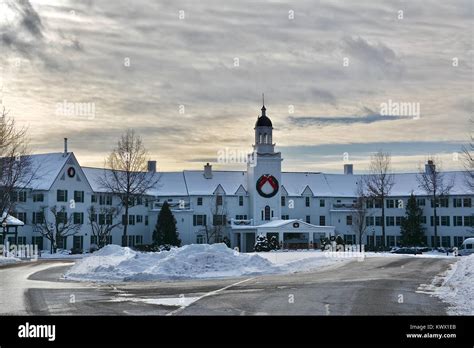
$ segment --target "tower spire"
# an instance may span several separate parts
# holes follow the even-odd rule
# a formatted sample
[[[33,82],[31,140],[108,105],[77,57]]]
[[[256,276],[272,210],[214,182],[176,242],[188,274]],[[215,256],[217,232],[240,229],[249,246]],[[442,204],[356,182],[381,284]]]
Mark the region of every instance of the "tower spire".
[[[262,115],[260,116],[266,116],[266,110],[264,102],[264,93],[262,93],[262,109],[261,107]]]

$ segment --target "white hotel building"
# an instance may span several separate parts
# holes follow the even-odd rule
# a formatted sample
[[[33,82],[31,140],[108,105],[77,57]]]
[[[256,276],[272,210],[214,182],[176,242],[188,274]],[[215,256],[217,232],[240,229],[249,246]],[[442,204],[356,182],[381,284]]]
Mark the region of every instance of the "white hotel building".
[[[255,125],[254,159],[247,162],[247,169],[242,171],[214,171],[208,163],[203,170],[188,170],[177,172],[161,172],[158,184],[129,210],[128,245],[150,244],[158,213],[164,201],[169,202],[177,222],[177,227],[183,244],[206,243],[205,225],[223,224],[222,229],[233,247],[238,247],[242,251],[252,251],[256,234],[275,234],[286,247],[318,247],[321,236],[340,235],[349,243],[359,242],[351,225],[352,205],[355,199],[356,184],[364,176],[352,174],[352,165],[344,165],[344,174],[328,174],[317,172],[281,172],[282,154],[275,151],[272,135],[272,124],[263,105],[262,112]],[[67,145],[64,152],[32,155],[34,164],[40,165],[38,176],[26,191],[18,192],[15,212],[11,213],[25,224],[17,229],[19,233],[6,235],[11,243],[38,244],[40,249],[50,249],[49,241],[41,237],[34,227],[43,206],[65,206],[68,216],[73,215],[74,222],[82,225],[79,233],[66,239],[59,247],[70,249],[75,248],[88,250],[93,242],[87,212],[91,205],[101,206],[118,205],[118,198],[100,188],[97,178],[103,174],[104,168],[81,167],[73,152],[67,152]],[[455,182],[449,197],[441,202],[437,212],[439,244],[446,247],[460,244],[463,239],[473,236],[474,195],[464,186],[463,172],[446,172],[446,178]],[[412,191],[417,196],[422,207],[428,245],[433,245],[434,239],[433,215],[430,198],[419,188],[416,173],[394,174],[395,184],[388,199],[383,203],[386,208],[386,244],[391,246],[399,244],[401,217],[405,216],[405,209],[398,207],[401,199],[405,204]],[[382,236],[380,207],[369,208],[368,227],[362,243],[380,245]],[[121,244],[123,229],[115,228],[112,233],[111,243]],[[149,162],[149,171],[156,171],[156,162]],[[216,205],[220,207],[218,215],[214,209]]]

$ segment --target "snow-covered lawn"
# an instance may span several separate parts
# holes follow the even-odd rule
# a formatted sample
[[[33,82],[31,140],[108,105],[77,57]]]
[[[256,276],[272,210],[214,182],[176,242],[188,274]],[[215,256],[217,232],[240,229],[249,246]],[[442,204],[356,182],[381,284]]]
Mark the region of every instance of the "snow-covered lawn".
[[[430,285],[421,286],[421,290],[427,290],[431,292],[436,296],[440,298],[445,302],[451,304],[448,310],[448,314],[453,315],[474,315],[474,255],[459,257],[457,262],[452,265],[450,269],[443,274],[435,278]]]
[[[304,251],[286,251],[251,253],[240,253],[228,248],[225,244],[201,245],[194,244],[172,249],[168,251],[143,253],[115,245],[109,245],[90,255],[86,255],[80,260],[65,274],[65,278],[75,280],[110,281],[144,281],[168,279],[198,279],[232,277],[272,274],[302,272],[345,263],[356,260],[362,261],[366,257],[424,257],[424,255],[402,255],[386,253],[348,253],[329,253],[318,250]]]

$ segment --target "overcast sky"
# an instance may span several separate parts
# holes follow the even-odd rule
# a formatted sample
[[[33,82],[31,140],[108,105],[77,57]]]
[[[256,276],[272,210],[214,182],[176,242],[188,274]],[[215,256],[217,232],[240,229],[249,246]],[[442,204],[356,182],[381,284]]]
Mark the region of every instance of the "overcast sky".
[[[62,138],[69,137],[69,150],[74,151],[82,165],[99,166],[122,132],[131,126],[140,134],[160,170],[200,169],[205,162],[216,162],[219,150],[251,151],[254,123],[260,112],[263,91],[268,114],[274,125],[274,140],[284,159],[282,170],[341,172],[344,161],[354,163],[356,172],[366,171],[370,154],[379,149],[392,153],[394,170],[415,172],[429,154],[442,158],[444,169],[460,169],[456,154],[472,132],[469,120],[473,111],[473,0],[373,1],[233,1],[65,0],[0,1],[0,88],[2,102],[19,123],[28,126],[32,149],[37,153],[62,151]],[[88,103],[95,108],[90,115],[66,114],[57,107],[63,102]],[[390,101],[419,107],[419,114],[401,115],[391,108],[388,114],[381,108]],[[216,169],[241,169],[246,166],[214,163]]]

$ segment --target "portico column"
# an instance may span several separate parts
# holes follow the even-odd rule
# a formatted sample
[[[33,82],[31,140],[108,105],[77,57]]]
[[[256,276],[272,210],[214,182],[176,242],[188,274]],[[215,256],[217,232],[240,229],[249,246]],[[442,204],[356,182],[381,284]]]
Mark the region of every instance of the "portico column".
[[[241,248],[240,252],[244,252],[247,251],[243,249],[245,249],[244,242],[244,234],[246,233],[242,232],[240,234],[240,250]]]

